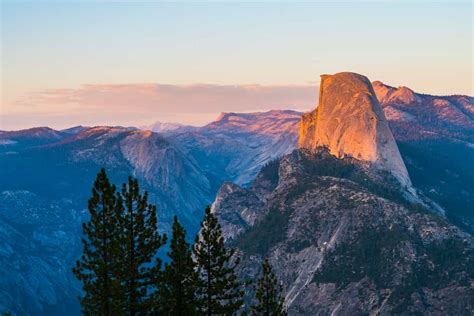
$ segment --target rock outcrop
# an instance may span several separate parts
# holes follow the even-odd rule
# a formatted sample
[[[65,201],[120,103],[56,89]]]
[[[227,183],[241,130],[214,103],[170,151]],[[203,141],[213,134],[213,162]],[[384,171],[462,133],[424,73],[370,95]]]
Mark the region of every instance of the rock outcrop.
[[[225,183],[219,191],[212,209],[221,224],[226,241],[237,249],[242,260],[238,271],[243,279],[256,279],[262,259],[268,259],[285,288],[285,304],[290,315],[343,315],[438,314],[469,315],[473,312],[472,285],[474,281],[474,239],[471,235],[450,224],[434,213],[440,213],[439,207],[421,194],[416,194],[394,138],[371,83],[366,77],[351,72],[322,76],[319,106],[315,111],[304,115],[301,122],[298,149],[262,169],[249,189]],[[382,100],[406,106],[423,100],[407,87],[392,92],[388,88]],[[394,107],[390,114],[405,121],[414,120],[415,116]]]
[[[276,167],[261,172],[256,181],[276,182],[274,189],[261,195],[255,184],[249,189],[226,185],[221,189],[213,209],[227,237],[240,256],[239,273],[242,279],[254,280],[260,273],[259,267],[262,260],[268,259],[284,286],[286,306],[290,315],[407,315],[411,314],[436,315],[470,315],[473,307],[471,285],[474,280],[474,241],[473,237],[436,216],[409,203],[386,183],[366,181],[370,176],[369,171],[357,160],[350,158],[337,159],[326,151],[311,152],[301,148],[282,158]],[[251,294],[253,290],[250,286],[246,292]]]
[[[384,84],[379,81],[374,81],[372,84],[375,92],[378,99],[381,104],[389,104],[393,103],[398,104],[402,104],[415,106],[422,102],[422,98],[409,88],[404,86],[398,88],[394,88]]]
[[[352,157],[380,169],[390,171],[404,187],[411,187],[411,182],[406,168],[370,81],[364,76],[353,73],[345,72],[332,75],[322,75],[320,87],[319,104],[315,110],[303,116],[300,127],[299,146],[313,151],[326,146],[330,153],[339,158],[346,157]]]

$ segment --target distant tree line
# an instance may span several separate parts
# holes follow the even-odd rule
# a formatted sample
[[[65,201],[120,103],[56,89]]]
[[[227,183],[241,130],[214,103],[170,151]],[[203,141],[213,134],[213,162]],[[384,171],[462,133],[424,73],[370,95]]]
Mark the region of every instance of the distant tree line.
[[[163,266],[157,255],[159,249],[167,243],[167,236],[158,232],[156,207],[148,202],[148,193],[140,191],[138,181],[130,177],[120,190],[111,184],[104,169],[98,173],[92,191],[92,196],[88,202],[90,217],[89,221],[83,224],[83,253],[73,269],[75,276],[82,282],[84,295],[80,299],[82,310],[85,315],[230,315],[287,315],[283,303],[282,285],[277,279],[268,261],[262,262],[262,276],[256,281],[255,295],[250,306],[244,306],[243,282],[238,279],[235,269],[240,264],[234,248],[226,248],[220,224],[207,206],[200,230],[192,246],[186,240],[186,232],[175,215],[172,230],[172,236],[168,253],[169,261]]]

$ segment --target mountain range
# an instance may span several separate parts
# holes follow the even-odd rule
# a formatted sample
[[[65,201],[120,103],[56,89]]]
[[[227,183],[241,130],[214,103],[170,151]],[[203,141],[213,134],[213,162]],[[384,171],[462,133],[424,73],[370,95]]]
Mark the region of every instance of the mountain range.
[[[211,203],[223,226],[226,238],[238,248],[245,259],[241,273],[247,276],[256,275],[259,259],[268,254],[284,282],[291,315],[304,313],[316,307],[326,313],[396,312],[397,308],[415,312],[438,312],[447,306],[454,311],[465,312],[467,294],[461,283],[448,284],[444,278],[439,289],[428,287],[425,292],[411,292],[417,299],[403,297],[392,300],[404,278],[415,275],[401,272],[421,268],[432,279],[408,281],[426,284],[443,277],[438,271],[428,271],[424,259],[437,263],[440,249],[456,251],[453,256],[469,251],[474,229],[474,169],[470,158],[474,158],[474,98],[467,96],[434,96],[415,93],[407,87],[394,88],[377,81],[371,84],[365,77],[347,73],[338,77],[329,76],[322,80],[318,110],[305,114],[294,111],[274,111],[259,113],[223,113],[213,122],[202,127],[159,123],[141,128],[119,127],[75,127],[63,130],[40,127],[19,131],[0,131],[0,309],[6,308],[20,315],[59,315],[79,313],[77,298],[80,288],[70,270],[80,251],[81,224],[87,217],[87,202],[93,180],[100,167],[105,167],[113,182],[119,184],[129,175],[136,176],[158,209],[160,230],[169,231],[172,216],[176,213],[191,235],[197,232],[204,207]],[[357,241],[373,242],[381,235],[390,236],[378,241],[389,248],[393,257],[409,258],[402,262],[391,262],[388,254],[373,254],[377,260],[390,260],[386,270],[373,266],[338,279],[336,269],[347,248],[364,249]],[[470,262],[456,258],[449,273],[455,282],[469,280],[463,273]],[[374,140],[363,146],[351,146],[353,139]],[[381,274],[391,275],[388,279],[373,280],[369,277]],[[419,210],[414,204],[413,195],[425,204]],[[337,301],[355,302],[349,306],[337,306]],[[349,106],[333,111],[338,103]],[[334,126],[334,116],[342,120]],[[452,301],[453,297],[459,298],[459,305]],[[363,261],[354,253],[351,257]],[[382,289],[383,282],[391,285]],[[334,88],[336,79],[342,81]]]

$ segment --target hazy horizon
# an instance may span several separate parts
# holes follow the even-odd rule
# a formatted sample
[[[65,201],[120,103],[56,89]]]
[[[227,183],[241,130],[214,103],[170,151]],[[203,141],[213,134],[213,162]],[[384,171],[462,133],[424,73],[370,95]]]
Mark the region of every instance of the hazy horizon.
[[[288,110],[307,111],[317,106],[318,86],[302,85],[273,86],[251,85],[216,85],[204,84],[182,85],[142,84],[129,84],[127,85],[85,85],[78,89],[53,89],[31,93],[16,102],[16,106],[24,111],[16,114],[2,115],[3,121],[1,125],[3,130],[16,130],[42,126],[61,129],[79,125],[88,126],[133,126],[137,127],[152,124],[156,122],[177,123],[194,126],[202,126],[215,120],[220,113],[227,112],[247,113],[252,112],[264,112],[272,110]],[[31,123],[32,120],[45,124]],[[65,106],[68,106],[67,112],[63,111]],[[42,110],[47,106],[47,111]]]

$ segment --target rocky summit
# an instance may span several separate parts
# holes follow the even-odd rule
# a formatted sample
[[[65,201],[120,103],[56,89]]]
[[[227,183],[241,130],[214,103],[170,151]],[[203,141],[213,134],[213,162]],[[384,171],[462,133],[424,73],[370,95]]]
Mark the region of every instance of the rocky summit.
[[[266,165],[248,188],[226,183],[221,187],[211,209],[219,219],[227,243],[237,249],[241,260],[239,273],[243,279],[254,279],[260,272],[260,263],[265,259],[269,260],[285,289],[285,304],[290,315],[471,315],[474,308],[474,238],[471,234],[451,224],[439,214],[436,204],[410,198],[406,193],[412,186],[408,173],[371,84],[366,77],[351,72],[322,76],[319,108],[301,118],[299,148],[287,155]],[[417,97],[405,89],[393,100],[415,102]],[[247,304],[253,299],[248,295]]]
[[[390,171],[399,181],[403,186],[411,187],[411,182],[408,173],[386,119],[383,111],[378,101],[371,83],[366,77],[354,73],[345,72],[332,75],[322,75],[320,87],[319,104],[315,110],[303,116],[300,127],[299,147],[314,150],[323,147],[327,147],[330,153],[340,158],[349,156],[368,163],[380,169]]]

